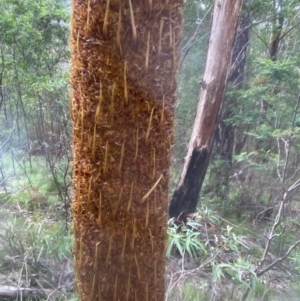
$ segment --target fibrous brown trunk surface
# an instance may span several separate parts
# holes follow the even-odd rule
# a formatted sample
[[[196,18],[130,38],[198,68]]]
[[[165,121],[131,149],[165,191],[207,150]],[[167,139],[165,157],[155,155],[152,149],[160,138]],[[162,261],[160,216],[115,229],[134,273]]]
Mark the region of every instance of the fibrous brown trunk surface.
[[[82,301],[164,300],[165,245],[166,213],[168,198],[168,184],[171,148],[173,141],[173,125],[177,70],[181,33],[183,0],[167,0],[163,1],[151,0],[73,0],[73,11],[71,36],[72,62],[71,84],[73,88],[71,102],[72,117],[74,122],[73,139],[74,168],[73,175],[73,201],[75,244],[75,262],[78,290]]]
[[[203,77],[201,92],[196,117],[185,163],[181,177],[170,204],[169,213],[170,217],[178,217],[182,211],[189,213],[195,211],[200,191],[206,172],[213,143],[214,134],[222,101],[223,93],[225,88],[226,78],[230,62],[233,45],[241,4],[241,0],[215,0],[214,8],[205,73]]]

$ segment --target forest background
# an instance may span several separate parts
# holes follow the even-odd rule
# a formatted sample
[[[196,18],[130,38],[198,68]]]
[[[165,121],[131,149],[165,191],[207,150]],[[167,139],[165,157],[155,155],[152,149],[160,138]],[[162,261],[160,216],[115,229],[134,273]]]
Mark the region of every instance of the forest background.
[[[266,1],[251,0],[244,3],[238,35],[247,31],[247,37],[232,61],[232,70],[243,61],[242,72],[238,78],[229,82],[216,135],[216,142],[202,189],[197,211],[188,217],[187,222],[179,225],[170,222],[168,233],[167,300],[207,300],[207,296],[213,300],[281,300],[297,295],[300,267],[299,233],[300,221],[299,191],[300,183],[299,161],[300,131],[299,95],[300,91],[300,30],[299,1],[286,0]],[[22,287],[24,296],[38,296],[47,300],[77,300],[74,291],[74,274],[72,265],[71,188],[72,155],[71,148],[71,120],[69,114],[69,50],[68,46],[70,2],[53,0],[27,1],[8,0],[0,2],[0,26],[1,30],[0,57],[0,226],[0,297],[19,298],[20,290],[11,293],[14,288]],[[170,199],[180,177],[194,121],[205,64],[213,1],[187,0],[184,13],[185,20],[176,114],[175,141],[173,152]]]

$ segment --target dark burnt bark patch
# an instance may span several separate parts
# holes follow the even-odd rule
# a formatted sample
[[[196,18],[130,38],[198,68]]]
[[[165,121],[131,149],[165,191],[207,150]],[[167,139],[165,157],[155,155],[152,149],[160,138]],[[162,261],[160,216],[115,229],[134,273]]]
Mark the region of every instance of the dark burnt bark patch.
[[[189,164],[184,181],[177,187],[173,195],[169,208],[169,215],[171,219],[173,217],[178,218],[182,212],[190,213],[195,212],[202,184],[206,173],[207,167],[209,161],[210,153],[206,147],[200,150],[195,148],[192,153]]]

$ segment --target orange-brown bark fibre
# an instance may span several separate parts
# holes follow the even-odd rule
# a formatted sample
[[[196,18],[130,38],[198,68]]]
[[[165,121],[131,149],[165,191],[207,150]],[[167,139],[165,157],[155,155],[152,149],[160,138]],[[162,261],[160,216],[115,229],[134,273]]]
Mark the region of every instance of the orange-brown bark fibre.
[[[164,260],[166,216],[168,197],[168,184],[171,149],[173,141],[173,125],[177,70],[182,23],[183,0],[84,0],[73,0],[72,28],[70,41],[72,54],[71,82],[72,86],[71,109],[73,121],[73,150],[74,158],[73,187],[74,191],[73,202],[75,242],[75,261],[78,291],[83,301],[103,300],[107,301],[122,300],[164,300],[164,278],[165,264]]]

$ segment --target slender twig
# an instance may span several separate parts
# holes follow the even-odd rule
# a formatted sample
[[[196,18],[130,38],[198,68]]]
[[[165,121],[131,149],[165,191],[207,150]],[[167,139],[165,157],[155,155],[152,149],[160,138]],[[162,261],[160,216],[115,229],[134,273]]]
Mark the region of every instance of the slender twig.
[[[212,4],[208,9],[203,17],[199,23],[194,33],[187,43],[186,44],[182,49],[181,54],[182,54],[179,65],[179,70],[180,70],[184,60],[188,54],[192,46],[195,44],[196,38],[199,33],[201,27],[203,23],[203,22],[208,14],[211,10],[213,6]]]
[[[271,263],[267,266],[258,272],[257,275],[258,277],[262,275],[268,271],[273,267],[277,265],[279,263],[286,259],[293,250],[299,245],[300,245],[300,240],[298,240],[291,246],[289,248],[285,253],[284,255],[278,258]]]
[[[13,132],[14,132],[15,128],[13,127],[8,137],[0,147],[0,150],[8,143],[11,137]]]
[[[280,42],[282,39],[283,39],[292,31],[298,26],[300,25],[300,22],[297,23],[288,30],[283,34],[282,35],[279,39]]]

